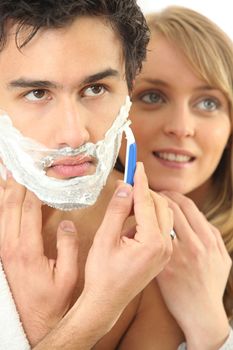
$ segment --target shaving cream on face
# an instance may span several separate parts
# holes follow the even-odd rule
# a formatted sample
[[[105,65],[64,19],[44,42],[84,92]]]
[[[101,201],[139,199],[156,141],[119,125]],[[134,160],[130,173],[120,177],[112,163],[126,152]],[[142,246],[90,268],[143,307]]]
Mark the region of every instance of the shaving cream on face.
[[[110,128],[106,133],[103,140],[98,141],[96,144],[89,142],[76,149],[68,147],[60,149],[50,149],[35,141],[22,135],[13,125],[10,117],[5,114],[0,117],[0,157],[8,170],[10,171],[17,182],[23,185],[28,189],[36,194],[43,203],[60,210],[71,210],[93,205],[96,201],[99,194],[106,182],[107,178],[115,163],[120,148],[122,133],[125,127],[128,123],[127,119],[131,103],[129,97],[127,96],[125,105],[122,106],[118,115]],[[96,170],[94,174],[67,179],[58,179],[47,176],[45,169],[54,163],[52,162],[60,157],[77,156],[77,155],[90,156],[96,160]]]

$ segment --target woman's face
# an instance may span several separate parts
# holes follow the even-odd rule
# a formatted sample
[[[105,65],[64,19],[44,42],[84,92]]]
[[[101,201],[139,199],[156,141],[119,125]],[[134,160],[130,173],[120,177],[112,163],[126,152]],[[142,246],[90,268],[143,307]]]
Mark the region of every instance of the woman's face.
[[[231,130],[228,101],[221,91],[209,85],[195,74],[187,61],[178,48],[160,35],[153,35],[149,46],[148,55],[141,74],[136,81],[132,99],[133,103],[131,111],[132,128],[135,135],[138,148],[138,159],[144,162],[145,167],[151,188],[158,191],[165,190],[177,191],[186,194],[198,189],[201,193],[208,186],[209,180],[220,160],[227,143]],[[120,157],[123,161],[125,146],[121,148]]]

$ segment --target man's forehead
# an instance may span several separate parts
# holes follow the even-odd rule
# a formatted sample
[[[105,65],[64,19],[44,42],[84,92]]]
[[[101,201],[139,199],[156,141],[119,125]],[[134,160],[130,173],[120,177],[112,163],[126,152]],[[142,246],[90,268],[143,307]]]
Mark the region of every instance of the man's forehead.
[[[38,70],[47,72],[51,69],[58,67],[63,71],[73,69],[74,75],[76,71],[84,70],[84,76],[88,77],[97,74],[103,74],[100,72],[108,70],[108,74],[113,76],[119,74],[113,71],[124,71],[124,60],[123,49],[120,41],[116,36],[111,26],[106,27],[106,23],[96,18],[87,18],[81,18],[68,27],[38,32],[22,49],[18,48],[15,41],[16,30],[15,25],[10,29],[8,37],[8,43],[0,54],[0,66],[6,66],[9,62],[8,67],[11,71],[14,64],[18,74],[17,79],[24,75],[25,69],[32,73],[31,79],[47,80],[46,75],[45,78],[33,76],[33,72]],[[25,29],[20,35],[19,43],[29,35],[29,31]],[[93,21],[95,21],[95,28],[93,31]],[[78,35],[80,29],[82,35]],[[10,63],[13,64],[9,68]],[[48,79],[53,81],[53,78]],[[90,36],[90,29],[92,32]]]
[[[102,26],[101,30],[103,35],[107,33],[105,31],[112,32],[117,39],[120,39],[118,34],[116,30],[110,21],[110,20],[102,16],[84,15],[77,15],[75,18],[66,22],[62,25],[58,27],[59,26],[43,26],[39,27],[27,24],[20,24],[22,23],[11,19],[7,20],[4,25],[4,35],[6,35],[6,41],[13,40],[18,48],[22,48],[28,44],[33,38],[52,32],[59,33],[59,35],[63,32],[68,32],[70,28],[75,26],[75,30],[77,35],[79,34],[83,35],[83,26],[89,27],[89,38],[97,32],[98,32],[98,24],[101,24]],[[104,33],[103,28],[106,28]]]

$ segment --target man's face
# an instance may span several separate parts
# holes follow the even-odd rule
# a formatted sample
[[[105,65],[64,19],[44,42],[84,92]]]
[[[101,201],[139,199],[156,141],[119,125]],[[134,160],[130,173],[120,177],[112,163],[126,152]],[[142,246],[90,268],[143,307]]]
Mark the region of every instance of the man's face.
[[[20,52],[15,43],[14,26],[10,30],[6,47],[0,54],[0,108],[6,111],[10,116],[15,127],[20,130],[23,135],[32,138],[50,148],[57,149],[68,146],[76,148],[89,141],[94,143],[103,138],[105,133],[111,126],[125,100],[128,91],[125,77],[124,62],[121,42],[116,35],[110,25],[95,17],[83,17],[76,20],[73,24],[61,29],[40,30],[36,35]],[[65,178],[80,175],[73,173],[64,173],[61,167],[50,168],[47,175],[59,178]],[[86,165],[83,175],[92,174],[94,165],[90,163]],[[19,35],[19,40],[25,40],[25,32]]]

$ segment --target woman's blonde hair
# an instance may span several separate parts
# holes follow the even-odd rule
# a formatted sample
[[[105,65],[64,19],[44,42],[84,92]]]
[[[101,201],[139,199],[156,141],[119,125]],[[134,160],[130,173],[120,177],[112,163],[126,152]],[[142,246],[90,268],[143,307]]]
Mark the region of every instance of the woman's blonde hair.
[[[176,6],[171,6],[160,12],[148,15],[147,20],[151,33],[155,32],[163,36],[177,46],[185,56],[196,74],[210,85],[222,91],[228,100],[231,125],[233,125],[233,43],[230,39],[217,25],[207,18],[193,10],[187,8]],[[213,175],[212,189],[209,193],[205,205],[204,212],[208,220],[218,228],[222,234],[227,250],[233,259],[233,151],[232,132],[219,164]],[[224,297],[225,307],[229,317],[233,318],[233,269],[232,270],[228,282]]]

